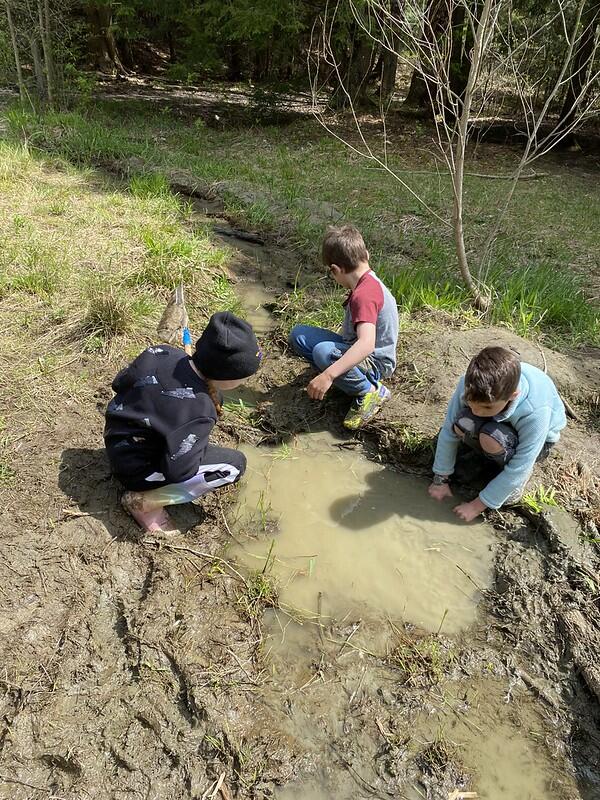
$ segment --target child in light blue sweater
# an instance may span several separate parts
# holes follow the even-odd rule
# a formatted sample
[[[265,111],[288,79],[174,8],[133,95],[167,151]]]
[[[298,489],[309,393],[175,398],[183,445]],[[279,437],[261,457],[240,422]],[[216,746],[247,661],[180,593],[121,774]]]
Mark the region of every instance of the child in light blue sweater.
[[[428,492],[436,501],[452,496],[449,481],[454,470],[458,448],[461,444],[483,455],[489,462],[497,465],[499,472],[472,502],[459,504],[454,510],[463,521],[470,522],[487,508],[498,509],[507,502],[513,502],[520,496],[536,461],[546,457],[551,446],[559,440],[561,431],[566,425],[565,409],[553,381],[543,372],[534,366],[520,362],[516,354],[501,347],[487,347],[472,359],[450,402],[445,421],[439,435],[433,468],[434,478]]]

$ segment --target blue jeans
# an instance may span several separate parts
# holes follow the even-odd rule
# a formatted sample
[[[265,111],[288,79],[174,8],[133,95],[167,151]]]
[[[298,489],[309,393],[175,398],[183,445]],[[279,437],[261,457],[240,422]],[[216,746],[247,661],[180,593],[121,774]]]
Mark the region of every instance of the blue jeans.
[[[296,325],[292,330],[289,336],[289,344],[295,353],[307,360],[321,373],[343,356],[351,346],[343,340],[342,336],[326,329],[303,325]],[[333,381],[336,387],[348,395],[358,397],[363,396],[374,389],[377,385],[381,378],[381,371],[375,362],[371,359],[366,359]]]

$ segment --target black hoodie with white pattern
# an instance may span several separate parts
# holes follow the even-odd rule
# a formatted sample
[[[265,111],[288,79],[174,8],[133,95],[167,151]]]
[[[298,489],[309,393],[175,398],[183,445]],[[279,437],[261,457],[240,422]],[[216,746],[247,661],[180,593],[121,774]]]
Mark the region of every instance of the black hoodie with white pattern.
[[[165,345],[148,348],[117,375],[112,384],[115,396],[107,406],[104,437],[109,460],[114,474],[127,489],[137,491],[184,481],[196,474],[208,445],[209,436],[217,420],[217,413],[206,384],[192,368],[189,357],[179,349]]]

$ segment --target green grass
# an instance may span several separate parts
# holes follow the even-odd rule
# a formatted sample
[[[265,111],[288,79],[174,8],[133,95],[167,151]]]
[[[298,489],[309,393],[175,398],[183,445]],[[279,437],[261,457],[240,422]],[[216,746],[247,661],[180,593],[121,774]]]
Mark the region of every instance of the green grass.
[[[144,321],[154,310],[152,300],[142,295],[134,297],[122,287],[103,288],[95,286],[90,288],[87,308],[83,321],[82,329],[87,339],[86,348],[89,352],[97,348],[98,342],[106,342],[118,336],[122,336],[133,332],[141,327]]]
[[[440,683],[455,660],[455,654],[443,644],[438,637],[433,635],[418,639],[412,639],[407,636],[403,635],[400,642],[391,652],[388,660],[400,673],[402,683],[415,687],[429,687]]]
[[[541,513],[545,507],[558,507],[558,503],[555,496],[555,490],[552,486],[548,488],[543,485],[539,485],[532,491],[523,495],[520,502],[535,513]]]
[[[154,174],[141,176],[124,186],[101,172],[69,163],[60,155],[53,155],[19,143],[0,140],[0,316],[4,315],[0,347],[0,356],[14,358],[15,345],[19,350],[18,363],[23,365],[11,388],[14,405],[11,415],[17,417],[30,401],[38,407],[41,384],[28,380],[28,369],[53,383],[48,402],[63,389],[73,396],[69,370],[58,369],[62,363],[75,366],[79,358],[94,353],[94,363],[114,374],[156,336],[156,327],[172,288],[183,279],[186,285],[186,298],[192,334],[199,333],[211,313],[224,306],[238,307],[233,289],[222,273],[233,253],[229,248],[214,243],[208,229],[195,229],[188,205],[172,194],[164,179]],[[76,393],[86,389],[81,381]],[[3,468],[2,481],[10,474]]]
[[[273,539],[262,570],[253,572],[247,577],[244,590],[238,597],[238,604],[247,618],[252,620],[259,619],[266,608],[273,608],[278,606],[278,580],[272,573],[274,558],[273,552],[274,544]]]
[[[143,173],[132,177],[129,184],[129,188],[132,195],[137,198],[158,198],[163,199],[172,197],[172,193],[168,182],[164,175],[153,173],[145,174]]]
[[[403,454],[413,457],[427,455],[433,456],[434,450],[434,441],[431,437],[414,430],[401,423],[388,422],[388,426],[397,430],[397,440],[401,448]]]
[[[450,229],[435,220],[393,179],[328,136],[309,118],[284,127],[227,128],[219,132],[204,126],[187,126],[169,112],[158,116],[141,103],[117,104],[103,101],[90,111],[36,118],[15,111],[8,114],[12,130],[19,135],[26,131],[30,145],[53,151],[73,163],[86,165],[135,156],[142,159],[150,172],[131,178],[130,191],[144,202],[172,202],[162,177],[153,170],[185,169],[206,181],[224,181],[228,212],[252,229],[284,231],[288,244],[316,265],[323,230],[328,221],[325,204],[333,204],[344,218],[360,226],[371,252],[373,266],[383,275],[405,313],[428,308],[474,319],[468,296],[458,278]],[[504,227],[482,279],[495,301],[485,322],[507,325],[523,336],[545,334],[560,345],[600,344],[599,310],[586,293],[600,269],[593,255],[600,250],[600,194],[591,181],[565,169],[561,174],[519,183]],[[447,219],[451,201],[451,187],[447,176],[436,174],[435,162],[424,152],[430,147],[427,131],[406,132],[411,147],[398,140],[398,148],[391,147],[390,164],[417,188],[424,201]],[[467,176],[465,222],[468,249],[475,275],[478,255],[506,191],[506,182]],[[480,148],[468,172],[510,173],[516,155]],[[339,319],[326,292],[314,309],[305,309],[307,322],[333,324]],[[139,280],[168,284],[159,252],[152,255],[151,272]]]

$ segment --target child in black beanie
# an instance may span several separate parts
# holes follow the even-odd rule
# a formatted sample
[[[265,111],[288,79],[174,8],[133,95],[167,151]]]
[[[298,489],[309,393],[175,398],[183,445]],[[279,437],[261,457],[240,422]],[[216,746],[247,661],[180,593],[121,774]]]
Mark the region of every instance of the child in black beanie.
[[[112,384],[115,396],[107,408],[104,436],[108,457],[114,474],[127,490],[122,499],[123,506],[144,529],[151,532],[176,530],[165,506],[189,502],[218,487],[236,482],[246,470],[246,458],[239,451],[209,445],[209,435],[221,411],[220,390],[232,390],[259,369],[261,352],[251,326],[228,311],[213,314],[190,359],[181,349],[165,345],[149,347],[116,376]]]

